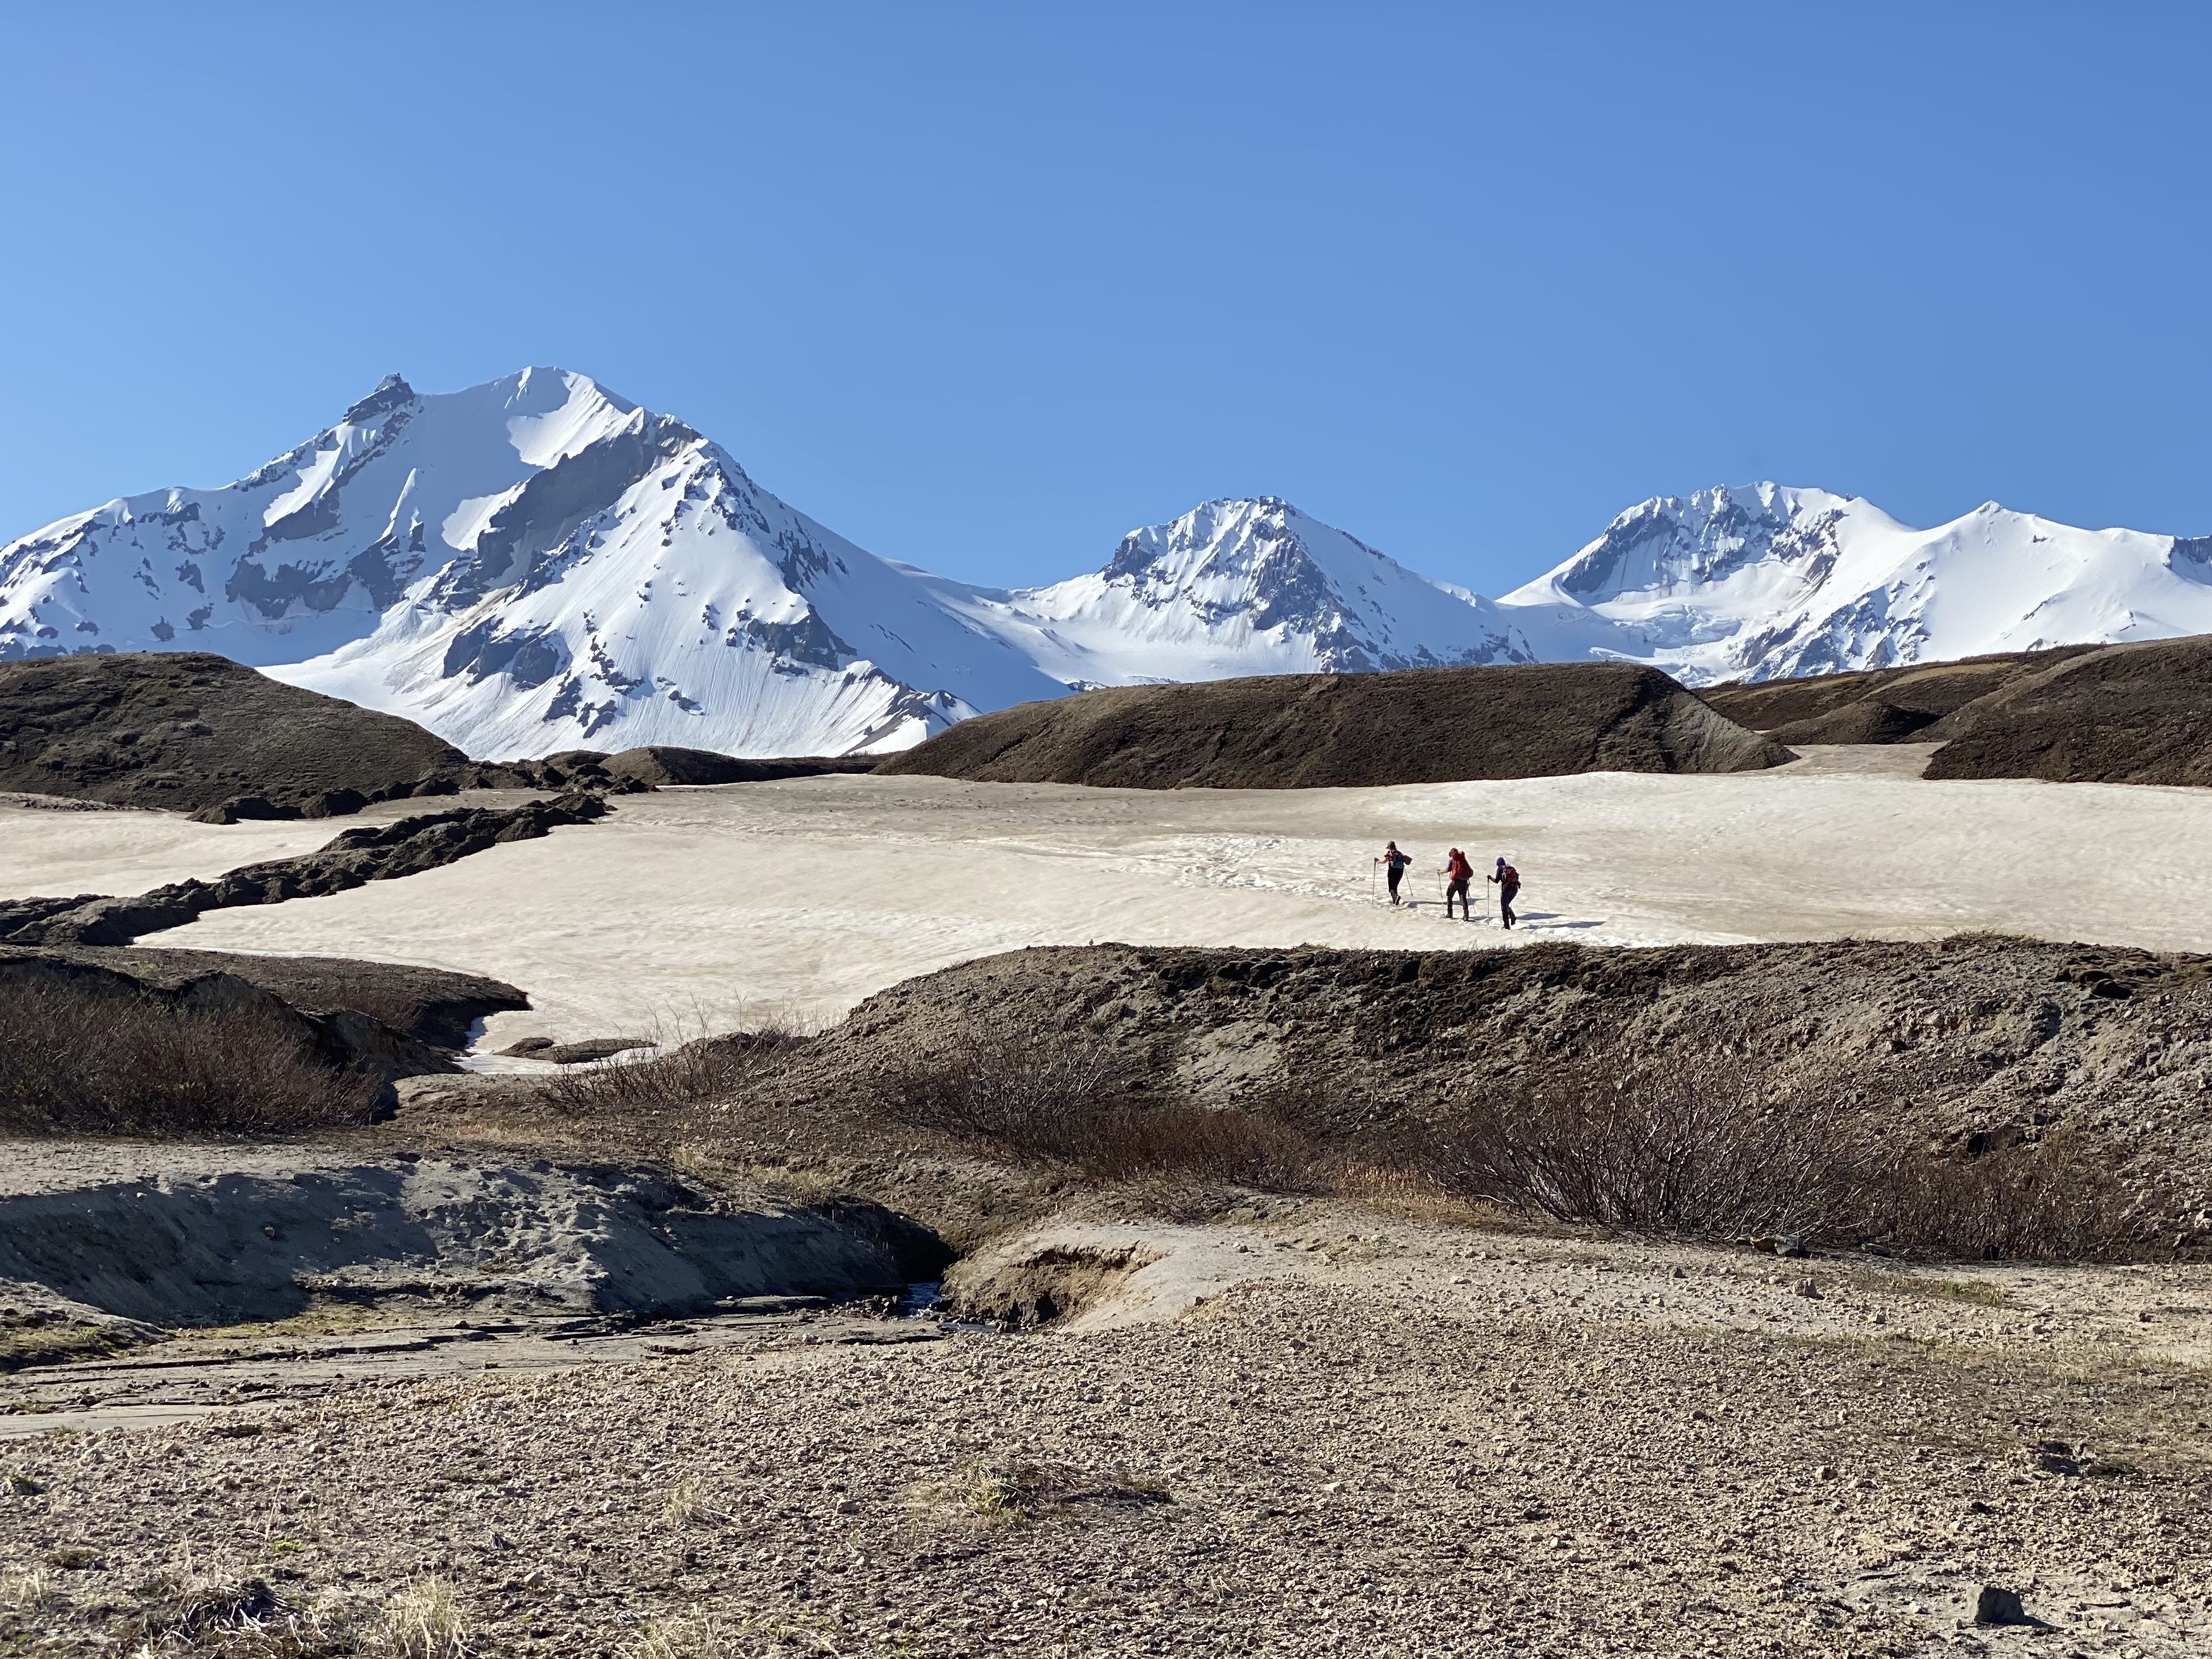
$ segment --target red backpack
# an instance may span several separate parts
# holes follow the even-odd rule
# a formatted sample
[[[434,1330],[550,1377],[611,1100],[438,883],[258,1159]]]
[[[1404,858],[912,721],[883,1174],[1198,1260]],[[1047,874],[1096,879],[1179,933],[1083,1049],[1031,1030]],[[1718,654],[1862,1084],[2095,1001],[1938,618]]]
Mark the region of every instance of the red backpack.
[[[1500,869],[1498,872],[1498,882],[1503,886],[1516,887],[1521,884],[1516,868],[1508,864]]]

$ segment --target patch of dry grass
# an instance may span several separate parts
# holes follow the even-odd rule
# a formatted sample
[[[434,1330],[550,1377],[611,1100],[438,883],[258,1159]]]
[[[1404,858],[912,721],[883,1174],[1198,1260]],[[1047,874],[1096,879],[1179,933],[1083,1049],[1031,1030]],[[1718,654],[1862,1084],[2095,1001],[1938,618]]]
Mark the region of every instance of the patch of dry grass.
[[[724,1100],[771,1073],[804,1039],[792,1025],[775,1024],[757,1030],[659,1042],[662,1051],[649,1060],[626,1062],[619,1059],[567,1069],[545,1078],[538,1086],[542,1097],[556,1111],[578,1117]]]
[[[468,1638],[465,1619],[451,1587],[436,1577],[425,1577],[403,1586],[388,1598],[367,1633],[366,1644],[370,1651],[390,1659],[468,1659],[474,1650]]]

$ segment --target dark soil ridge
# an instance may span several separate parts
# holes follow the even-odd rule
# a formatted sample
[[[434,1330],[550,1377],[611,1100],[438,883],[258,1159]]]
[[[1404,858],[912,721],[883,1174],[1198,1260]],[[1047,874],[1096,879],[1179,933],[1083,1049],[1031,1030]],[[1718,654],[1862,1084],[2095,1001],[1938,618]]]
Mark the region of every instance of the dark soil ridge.
[[[2063,1126],[2108,1144],[2129,1183],[2155,1198],[2179,1235],[2212,1235],[2212,957],[1970,935],[1936,943],[1844,942],[1645,949],[1548,944],[1523,949],[1440,952],[1041,947],[988,957],[904,982],[864,1002],[839,1026],[793,1050],[790,1073],[763,1085],[781,1102],[816,1099],[868,1113],[907,1068],[1036,1030],[1089,1030],[1124,1052],[1148,1088],[1215,1105],[1292,1110],[1301,1127],[1346,1148],[1386,1145],[1398,1125],[1431,1120],[1484,1082],[1571,1064],[1625,1073],[1647,1066],[1740,1066],[1771,1084],[1881,1113],[1936,1143],[1970,1155],[2037,1139]]]
[[[200,653],[151,653],[74,656],[0,663],[0,787],[128,805],[191,810],[215,806],[232,796],[260,795],[303,802],[342,789],[366,793],[467,762],[466,756],[410,721],[282,684],[222,657]]]
[[[2073,656],[2033,675],[2017,678],[1929,730],[1950,740],[1932,757],[1923,775],[1940,779],[2021,777],[2056,781],[2212,787],[2212,635],[2129,644]]]
[[[413,722],[286,684],[212,653],[87,653],[0,664],[0,790],[185,811],[213,823],[347,816],[374,802],[501,788],[623,793],[665,784],[724,784],[873,769],[875,757],[802,757],[752,760],[663,744],[614,752],[574,749],[540,759],[478,763]]]
[[[2033,778],[2052,781],[2212,787],[2212,635],[2111,646],[2075,646],[1946,663],[1711,689],[1705,700],[1727,717],[1786,744],[1942,743],[1922,775],[1935,779]]]
[[[1999,653],[1948,661],[1706,688],[1699,695],[1725,717],[1786,744],[1940,741],[1955,732],[1934,733],[1937,723],[2008,686],[2101,647],[2085,644],[2027,653]]]
[[[349,815],[374,802],[453,795],[469,790],[586,791],[603,794],[642,793],[665,785],[719,785],[874,770],[877,757],[745,759],[709,751],[662,745],[648,745],[623,751],[568,750],[538,760],[480,762],[440,767],[421,777],[368,791],[337,790],[295,801],[272,800],[264,795],[235,796],[192,814],[197,820],[228,823],[251,819],[281,820]]]
[[[1732,772],[1781,765],[1793,757],[1782,744],[1745,730],[1655,669],[1629,664],[1589,663],[1423,669],[1372,674],[1269,676],[1168,685],[1109,688],[974,717],[877,767],[878,772],[1010,782],[1053,782],[1136,788],[1368,787],[1616,771],[1650,773]]]
[[[114,946],[128,945],[140,936],[185,925],[207,911],[337,893],[377,880],[394,879],[442,866],[496,845],[542,837],[558,827],[590,823],[609,811],[603,798],[578,793],[505,809],[464,808],[409,817],[389,825],[347,829],[316,853],[241,866],[209,882],[191,879],[130,897],[85,895],[0,901],[0,944]]]
[[[494,1012],[527,1009],[528,999],[518,988],[489,978],[438,969],[331,958],[265,957],[198,951],[0,945],[0,996],[37,987],[58,992],[82,1006],[88,1042],[98,1042],[103,1006],[125,998],[149,1000],[183,1012],[215,1016],[260,1012],[324,1065],[389,1085],[398,1078],[456,1071],[449,1054],[467,1046],[471,1024]]]

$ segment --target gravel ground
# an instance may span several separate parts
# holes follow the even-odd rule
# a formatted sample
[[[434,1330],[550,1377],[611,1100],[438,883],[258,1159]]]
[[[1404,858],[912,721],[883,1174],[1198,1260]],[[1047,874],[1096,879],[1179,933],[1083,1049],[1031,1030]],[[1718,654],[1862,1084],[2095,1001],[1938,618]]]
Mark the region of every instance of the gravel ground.
[[[256,1579],[360,1631],[434,1575],[481,1654],[1175,1655],[1911,1654],[1942,1650],[2174,1656],[2212,1650],[2212,1581],[2202,1518],[2212,1491],[2212,1273],[2203,1268],[1902,1271],[1864,1261],[1782,1261],[1746,1252],[1498,1234],[1315,1203],[1203,1228],[1060,1227],[998,1249],[1006,1274],[1085,1255],[1136,1269],[1066,1325],[1026,1337],[951,1330],[939,1340],[865,1346],[805,1336],[562,1370],[356,1380],[321,1397],[149,1430],[18,1440],[0,1520],[2,1630],[42,1652],[125,1650],[152,1628],[157,1652],[223,1644],[219,1618],[174,1634],[181,1584]],[[1988,1583],[2015,1589],[2046,1631],[1974,1627],[1974,1596]]]

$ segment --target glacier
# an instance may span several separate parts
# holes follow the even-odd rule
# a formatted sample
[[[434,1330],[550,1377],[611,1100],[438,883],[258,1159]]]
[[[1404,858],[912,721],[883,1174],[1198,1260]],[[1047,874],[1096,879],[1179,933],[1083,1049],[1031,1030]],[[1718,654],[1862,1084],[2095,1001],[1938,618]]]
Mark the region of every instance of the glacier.
[[[908,747],[967,715],[1086,687],[1257,674],[1611,658],[1651,663],[1695,685],[2065,644],[2212,631],[2212,539],[2076,529],[1988,505],[1935,530],[1912,530],[1862,500],[1765,483],[1640,502],[1550,573],[1495,600],[1425,576],[1276,497],[1220,500],[1128,534],[1098,570],[1037,588],[991,589],[954,581],[865,550],[761,489],[725,451],[675,416],[651,412],[579,374],[537,367],[461,392],[424,395],[391,375],[325,431],[228,486],[121,497],[0,547],[0,659],[82,651],[212,650],[291,683],[413,719],[480,758],[663,743],[759,756],[881,752]]]

